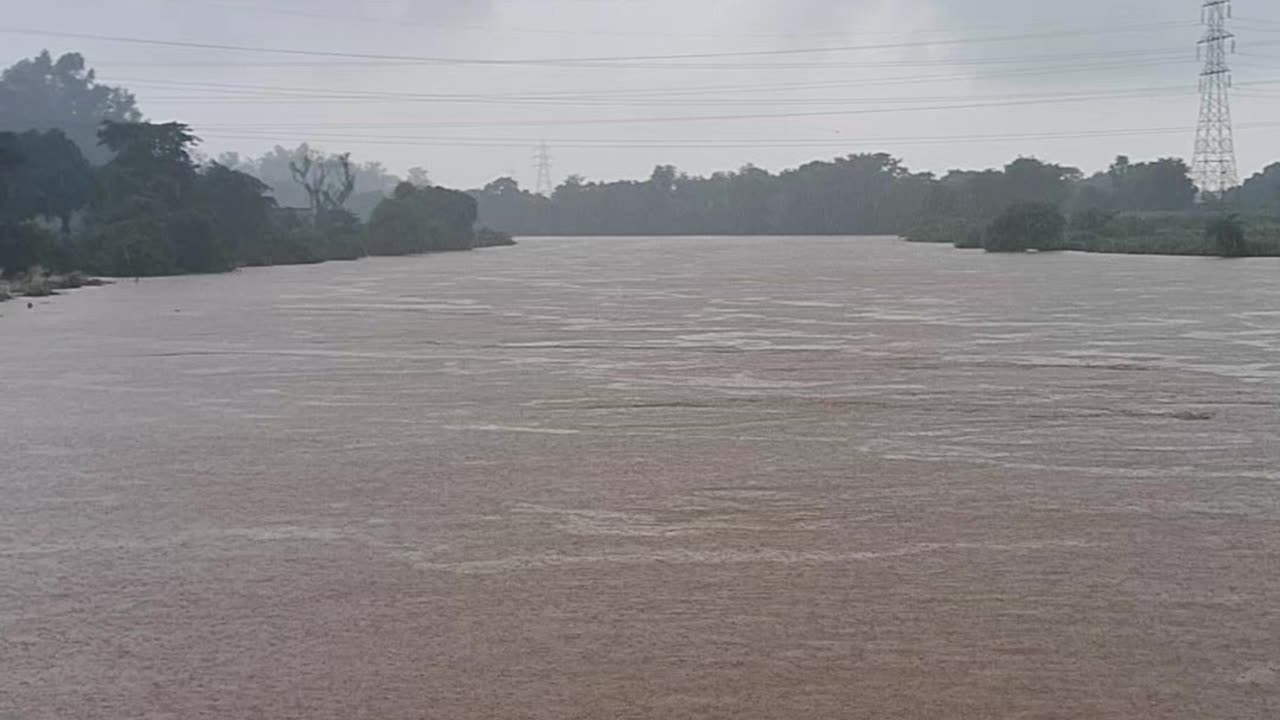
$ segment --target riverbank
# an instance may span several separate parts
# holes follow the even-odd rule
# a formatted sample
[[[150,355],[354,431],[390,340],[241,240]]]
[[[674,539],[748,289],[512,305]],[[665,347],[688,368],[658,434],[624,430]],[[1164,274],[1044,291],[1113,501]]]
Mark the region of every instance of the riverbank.
[[[11,278],[0,280],[0,302],[27,297],[50,297],[65,291],[86,287],[100,287],[111,282],[76,270],[68,273],[52,273],[38,266],[25,273],[20,273]],[[358,260],[383,256],[393,256],[397,258],[411,258],[418,255],[434,255],[445,250],[436,250],[425,252],[407,252],[389,255],[359,254],[346,258],[313,258],[307,255],[300,258],[286,258],[258,263],[249,263],[242,266],[312,265],[341,260]],[[508,234],[484,227],[477,228],[471,246],[457,251],[483,250],[487,247],[511,247],[516,245],[516,240]],[[202,273],[162,273],[146,275],[149,277],[178,277],[182,275]],[[234,272],[238,267],[227,271]]]
[[[42,270],[35,270],[8,280],[0,280],[0,303],[17,298],[36,298],[57,295],[62,291],[90,287],[97,287],[109,284],[109,281],[89,276],[79,272],[63,273],[49,273]]]
[[[1205,232],[1210,216],[1199,214],[1171,213],[1134,213],[1118,214],[1084,213],[1072,217],[1061,237],[1046,242],[1036,249],[1042,251],[1074,251],[1091,253],[1190,256],[1210,257],[1224,255],[1223,249]],[[940,222],[918,227],[905,236],[911,242],[944,243],[963,249],[983,249],[987,226],[973,221],[957,220],[953,222]],[[1256,216],[1246,216],[1238,218],[1245,235],[1244,249],[1237,256],[1256,257],[1280,257],[1280,219]]]

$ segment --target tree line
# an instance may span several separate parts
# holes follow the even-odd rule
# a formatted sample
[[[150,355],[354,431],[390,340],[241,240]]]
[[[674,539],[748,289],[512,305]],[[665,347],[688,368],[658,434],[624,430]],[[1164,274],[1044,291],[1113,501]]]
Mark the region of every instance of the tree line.
[[[925,230],[932,224],[986,225],[1012,204],[1041,203],[1053,205],[1069,216],[1133,213],[1185,213],[1197,208],[1197,191],[1185,162],[1172,157],[1137,163],[1122,155],[1105,171],[1087,176],[1077,168],[1021,157],[996,170],[954,170],[943,175],[913,172],[887,153],[842,156],[775,173],[748,165],[735,172],[719,172],[705,177],[682,174],[671,166],[658,166],[646,181],[588,182],[577,176],[571,176],[548,197],[526,191],[512,178],[501,178],[476,191],[482,222],[514,233],[530,235],[688,235],[711,234],[750,235],[799,235],[908,234]],[[1280,166],[1274,165],[1246,182],[1227,198],[1226,204],[1253,213],[1280,213]]]
[[[77,53],[54,59],[46,52],[0,73],[0,273],[12,276],[39,267],[60,272],[80,271],[117,277],[227,271],[241,266],[316,262],[379,255],[470,249],[481,245],[510,243],[508,235],[476,231],[478,203],[467,193],[428,185],[424,174],[416,176],[421,184],[385,180],[363,216],[350,207],[362,176],[374,169],[353,163],[348,154],[326,155],[305,146],[294,152],[283,151],[296,207],[282,206],[267,183],[250,173],[237,157],[204,162],[194,153],[199,139],[186,124],[145,122],[132,93],[100,85]]]

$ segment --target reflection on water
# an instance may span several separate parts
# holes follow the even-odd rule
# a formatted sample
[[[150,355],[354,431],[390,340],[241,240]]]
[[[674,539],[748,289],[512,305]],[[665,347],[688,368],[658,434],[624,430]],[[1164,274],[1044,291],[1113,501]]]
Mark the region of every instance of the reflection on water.
[[[881,239],[727,239],[527,240],[515,249],[132,282],[0,310],[4,406],[0,421],[0,712],[26,717],[566,718],[571,717],[1055,717],[1067,706],[1096,717],[1267,717],[1280,700],[1276,562],[1280,547],[1280,262],[1065,255],[995,256]]]

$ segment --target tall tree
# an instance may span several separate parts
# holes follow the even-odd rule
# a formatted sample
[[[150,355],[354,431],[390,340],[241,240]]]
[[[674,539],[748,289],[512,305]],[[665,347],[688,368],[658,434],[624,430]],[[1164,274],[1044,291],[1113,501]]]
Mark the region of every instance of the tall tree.
[[[270,188],[257,178],[215,162],[200,170],[196,185],[199,201],[212,221],[221,246],[232,249],[237,263],[253,265],[269,264],[273,258],[273,215],[277,209],[277,203],[269,194]]]
[[[290,170],[296,183],[304,189],[308,198],[308,204],[318,223],[322,223],[327,215],[344,209],[346,203],[354,192],[356,184],[354,169],[350,159],[350,154],[342,154],[329,159],[314,151],[309,151],[290,163]]]
[[[323,164],[332,168],[339,163],[339,156],[325,153],[304,143],[293,149],[277,146],[270,151],[256,158],[246,158],[234,153],[225,153],[216,159],[222,165],[254,175],[271,187],[274,195],[282,207],[304,208],[312,205],[306,189],[296,181],[291,166],[303,164],[309,157],[312,164]],[[349,160],[350,171],[355,182],[352,194],[345,204],[347,208],[366,218],[377,203],[389,195],[401,180],[377,162],[358,163]],[[415,184],[425,184],[425,175],[418,175]]]
[[[64,54],[55,60],[46,50],[34,58],[20,61],[0,74],[0,130],[16,131],[58,129],[65,133],[91,162],[101,165],[110,159],[110,154],[98,145],[96,132],[103,121],[134,122],[141,120],[135,97],[122,88],[98,84],[94,70],[87,69],[84,57],[77,53]]]
[[[1197,192],[1195,185],[1190,176],[1190,168],[1183,160],[1175,158],[1163,158],[1151,162],[1133,163],[1127,156],[1120,156],[1108,171],[1116,196],[1115,209],[1133,211],[1178,211],[1185,210],[1193,205]]]
[[[20,160],[7,172],[8,199],[1,213],[19,221],[40,217],[59,219],[64,236],[70,231],[71,216],[88,204],[92,198],[94,185],[93,170],[76,145],[58,129],[44,132],[30,131],[15,135],[6,143]]]
[[[91,231],[83,240],[83,253],[92,271],[115,275],[149,275],[227,270],[234,266],[234,252],[217,232],[196,191],[197,168],[192,159],[192,148],[198,141],[186,124],[120,123],[106,121],[98,133],[102,143],[115,157],[99,171],[98,192],[91,209]]]
[[[436,187],[420,187],[406,181],[396,188],[392,197],[383,201],[375,210],[369,224],[368,249],[372,255],[395,255],[448,250],[470,250],[474,244],[474,227],[477,217],[477,201],[465,193]]]
[[[190,191],[195,179],[196,166],[192,158],[192,147],[200,141],[186,124],[173,122],[161,124],[147,123],[123,123],[107,121],[102,124],[99,134],[100,143],[113,153],[114,157],[102,173],[102,189],[115,199],[158,202],[167,208],[178,205],[184,195]]]
[[[1232,203],[1244,210],[1254,212],[1280,213],[1280,163],[1274,163],[1247,179],[1242,185],[1231,193],[1229,197]]]

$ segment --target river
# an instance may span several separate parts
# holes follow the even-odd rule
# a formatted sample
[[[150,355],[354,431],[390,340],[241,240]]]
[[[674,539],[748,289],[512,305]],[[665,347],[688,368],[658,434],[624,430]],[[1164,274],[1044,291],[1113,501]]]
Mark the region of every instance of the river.
[[[882,239],[531,239],[512,249],[123,282],[0,309],[0,718],[586,719],[591,718],[1277,718],[1280,696],[1280,261],[1065,255],[998,256]]]

